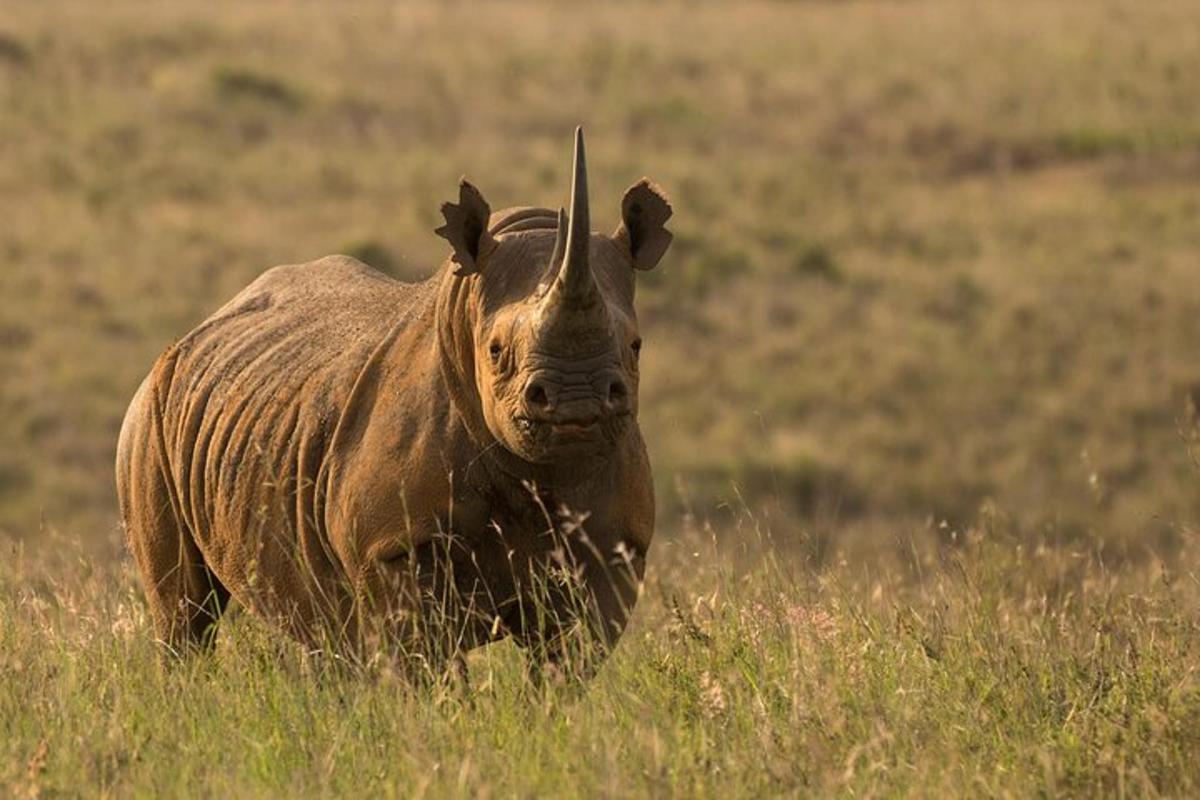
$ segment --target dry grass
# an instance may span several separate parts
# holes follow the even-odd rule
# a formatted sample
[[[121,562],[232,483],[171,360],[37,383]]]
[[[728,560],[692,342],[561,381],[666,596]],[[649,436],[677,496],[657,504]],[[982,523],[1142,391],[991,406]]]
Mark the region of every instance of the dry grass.
[[[506,643],[472,655],[469,687],[453,681],[411,690],[382,664],[347,671],[301,653],[244,615],[223,627],[216,654],[170,671],[160,671],[139,595],[128,573],[78,563],[49,569],[10,559],[0,573],[0,751],[0,792],[15,796],[422,796],[693,797],[830,795],[869,796],[1194,796],[1200,785],[1195,753],[1200,744],[1200,572],[1195,540],[1173,566],[1109,568],[1095,552],[1070,550],[994,523],[938,540],[924,534],[896,538],[907,559],[869,570],[844,563],[813,571],[791,558],[751,558],[736,572],[726,565],[747,559],[693,533],[658,548],[637,620],[612,660],[585,692],[563,684],[536,689],[525,681],[518,652]]]

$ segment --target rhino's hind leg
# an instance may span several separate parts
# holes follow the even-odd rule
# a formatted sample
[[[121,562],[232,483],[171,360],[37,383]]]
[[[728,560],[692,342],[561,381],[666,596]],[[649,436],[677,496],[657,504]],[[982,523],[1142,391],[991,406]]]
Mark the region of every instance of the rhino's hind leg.
[[[214,627],[229,600],[229,593],[208,567],[187,526],[177,517],[173,497],[156,451],[150,442],[139,441],[145,432],[135,421],[127,420],[118,449],[117,487],[128,544],[138,566],[156,636],[170,654],[181,656],[212,648]]]
[[[126,522],[129,542],[141,575],[157,639],[175,656],[184,656],[213,647],[216,624],[229,599],[229,593],[208,567],[186,526],[176,522],[169,505],[160,505],[167,498],[160,496],[153,498]]]
[[[211,649],[215,641],[215,626],[229,601],[229,593],[204,562],[203,558],[188,532],[182,528],[164,527],[143,535],[141,545],[135,549],[157,638],[171,654],[180,657]]]

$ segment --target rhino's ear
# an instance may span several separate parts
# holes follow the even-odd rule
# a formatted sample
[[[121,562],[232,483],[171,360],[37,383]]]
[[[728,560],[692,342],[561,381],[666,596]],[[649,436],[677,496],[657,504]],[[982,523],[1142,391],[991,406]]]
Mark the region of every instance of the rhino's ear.
[[[672,214],[671,206],[662,189],[648,179],[644,178],[627,190],[622,201],[622,222],[613,236],[628,246],[635,268],[649,271],[657,265],[671,243],[673,236],[664,226]]]
[[[434,232],[448,241],[453,249],[452,259],[458,266],[454,273],[459,276],[467,276],[478,272],[481,253],[485,254],[492,240],[488,230],[490,207],[476,187],[464,178],[460,181],[458,203],[444,203],[440,208],[446,223]]]

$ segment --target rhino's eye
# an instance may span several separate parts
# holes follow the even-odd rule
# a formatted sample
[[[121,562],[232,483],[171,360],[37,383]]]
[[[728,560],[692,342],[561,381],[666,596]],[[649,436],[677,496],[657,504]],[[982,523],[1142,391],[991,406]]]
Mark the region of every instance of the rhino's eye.
[[[639,337],[638,339],[634,339],[630,346],[635,358],[639,357],[642,346],[642,341]]]
[[[493,340],[490,345],[489,350],[490,355],[493,362],[497,362],[502,354],[503,350],[501,343],[497,340]]]

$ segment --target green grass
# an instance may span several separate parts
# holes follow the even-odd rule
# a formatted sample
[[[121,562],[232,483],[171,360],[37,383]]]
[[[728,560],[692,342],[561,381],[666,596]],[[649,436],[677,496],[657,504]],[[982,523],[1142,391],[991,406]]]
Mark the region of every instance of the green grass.
[[[1195,538],[1176,566],[1109,564],[1097,552],[1058,546],[994,521],[967,532],[919,532],[888,542],[895,555],[870,570],[842,563],[815,570],[794,559],[719,550],[695,535],[659,548],[636,623],[597,679],[584,690],[556,683],[538,689],[525,681],[518,652],[504,643],[472,656],[469,680],[412,690],[381,663],[348,671],[302,654],[244,615],[222,628],[215,655],[162,671],[140,597],[128,574],[66,559],[47,573],[14,557],[0,573],[0,791],[9,795],[218,796],[559,796],[563,797],[831,795],[1012,796],[1193,796],[1200,788],[1200,677],[1195,666],[1200,655],[1200,555]]]

